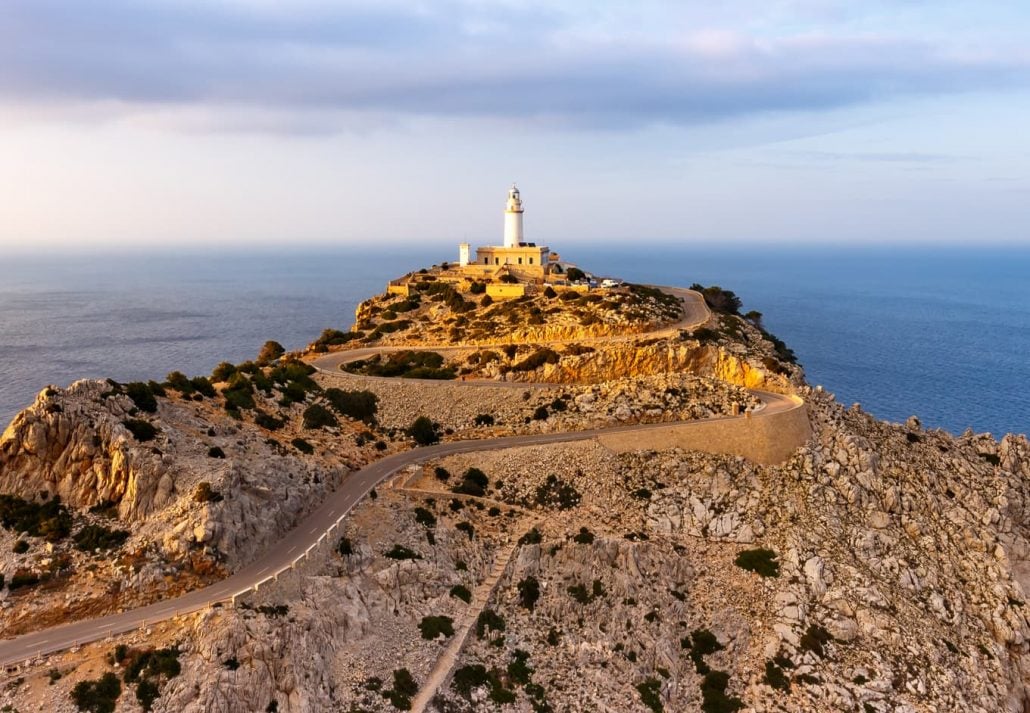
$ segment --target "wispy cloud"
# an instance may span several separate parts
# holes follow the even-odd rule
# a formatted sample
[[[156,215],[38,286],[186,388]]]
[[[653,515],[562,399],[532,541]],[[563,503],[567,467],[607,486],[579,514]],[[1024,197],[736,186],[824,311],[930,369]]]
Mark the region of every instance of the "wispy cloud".
[[[895,34],[857,32],[846,26],[834,33],[705,26],[688,16],[672,27],[616,31],[611,21],[590,14],[560,13],[532,3],[493,3],[453,0],[429,3],[362,2],[289,4],[226,2],[130,2],[126,0],[11,0],[0,7],[0,100],[66,114],[76,109],[107,116],[158,115],[198,126],[245,126],[274,131],[320,131],[367,117],[433,116],[531,120],[574,126],[630,126],[705,122],[765,112],[823,110],[908,95],[1027,85],[1030,62],[1024,53],[936,43]],[[836,3],[807,0],[814,13],[841,12]]]

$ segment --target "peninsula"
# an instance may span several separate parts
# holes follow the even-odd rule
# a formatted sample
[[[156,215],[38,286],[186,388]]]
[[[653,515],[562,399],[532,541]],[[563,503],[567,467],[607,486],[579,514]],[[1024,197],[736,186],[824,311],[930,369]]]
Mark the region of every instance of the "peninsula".
[[[411,271],[359,306],[351,329],[328,329],[299,353],[269,341],[252,362],[220,364],[209,376],[170,373],[160,382],[85,381],[45,388],[0,436],[0,709],[72,711],[534,711],[859,711],[1026,711],[1030,631],[1025,614],[1030,577],[1030,444],[1024,436],[961,435],[883,422],[807,383],[794,355],[733,292],[719,287],[641,285],[597,274],[524,237],[522,196],[514,185],[506,196],[502,245],[458,248],[458,259]]]

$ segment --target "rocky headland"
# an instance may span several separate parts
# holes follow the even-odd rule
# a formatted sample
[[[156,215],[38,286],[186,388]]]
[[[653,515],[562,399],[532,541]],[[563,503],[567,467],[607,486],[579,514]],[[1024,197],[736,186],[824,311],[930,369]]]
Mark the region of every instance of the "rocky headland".
[[[48,387],[0,436],[0,635],[7,637],[173,598],[247,568],[328,498],[347,489],[362,468],[389,456],[491,438],[585,436],[577,441],[504,441],[508,446],[413,460],[375,486],[308,558],[248,595],[108,638],[7,662],[0,693],[2,710],[107,711],[696,711],[1018,712],[1030,710],[1026,588],[1030,587],[1030,445],[1024,435],[953,434],[879,420],[807,383],[791,352],[727,291],[710,288],[687,294],[631,286],[582,293],[549,291],[490,301],[477,289],[425,280],[407,295],[385,293],[362,304],[351,331],[326,330],[303,354],[285,354],[271,342],[253,363],[220,365],[208,378],[171,373],[163,383],[78,382],[66,388]],[[794,397],[806,426],[779,462],[748,460],[719,432],[695,447],[634,448],[635,428],[747,427],[777,410],[776,394]],[[592,434],[622,432],[620,444]],[[694,320],[685,299],[705,307]]]

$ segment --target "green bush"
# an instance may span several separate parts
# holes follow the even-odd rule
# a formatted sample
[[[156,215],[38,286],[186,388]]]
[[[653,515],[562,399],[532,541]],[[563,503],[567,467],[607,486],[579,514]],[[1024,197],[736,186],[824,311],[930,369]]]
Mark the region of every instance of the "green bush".
[[[569,282],[577,282],[586,279],[586,273],[581,269],[577,267],[569,267],[566,273],[566,276]]]
[[[265,342],[258,354],[256,362],[259,366],[267,366],[281,357],[285,354],[285,349],[280,343],[270,340]]]
[[[114,673],[107,672],[100,679],[80,681],[71,691],[71,698],[79,710],[91,713],[113,713],[117,701],[121,694],[121,684]]]
[[[208,457],[219,459],[223,459],[226,457],[224,451],[221,447],[213,446],[209,448],[207,453]]]
[[[660,695],[661,684],[659,680],[650,677],[636,686],[641,698],[641,702],[648,708],[655,713],[662,713],[664,709]]]
[[[457,598],[467,603],[471,603],[471,592],[464,585],[456,585],[451,588],[449,594],[453,597]]]
[[[236,366],[230,362],[223,361],[216,366],[212,372],[211,376],[211,380],[216,383],[227,382],[232,376],[236,374],[238,370]]]
[[[426,416],[418,416],[406,430],[406,434],[414,440],[419,446],[427,446],[439,442],[440,438],[437,428],[433,422]]]
[[[434,467],[434,476],[442,482],[448,481],[451,476],[450,472],[447,469],[440,466]]]
[[[532,420],[546,420],[550,415],[548,410],[546,406],[542,405],[537,407],[532,415]]]
[[[422,559],[421,555],[399,544],[395,544],[384,556],[397,560],[415,560]]]
[[[286,424],[287,419],[277,417],[260,411],[255,414],[254,420],[255,424],[264,429],[271,431],[276,431],[281,429]]]
[[[374,422],[378,407],[378,398],[376,394],[367,390],[359,391],[346,391],[334,387],[326,390],[324,396],[333,408],[341,415],[370,424]]]
[[[474,526],[470,523],[466,521],[456,523],[455,528],[456,529],[463,532],[468,536],[470,540],[474,538]]]
[[[485,667],[479,663],[472,665],[467,665],[456,670],[452,679],[452,686],[459,694],[467,699],[471,697],[471,692],[477,688],[486,685],[489,681],[489,677]]]
[[[153,440],[159,432],[158,428],[148,421],[140,419],[125,419],[122,423],[130,432],[138,442],[147,442]]]
[[[495,425],[495,420],[494,416],[487,414],[478,414],[474,419],[474,425],[478,427],[489,426]]]
[[[763,678],[763,682],[773,688],[779,690],[790,691],[790,679],[774,661],[768,660],[765,663],[765,674]]]
[[[8,586],[11,592],[27,587],[34,586],[40,582],[40,576],[35,573],[28,570],[23,570],[19,569],[12,575]]]
[[[578,544],[584,544],[588,545],[593,543],[596,537],[585,527],[581,527],[579,533],[572,538]]]
[[[339,425],[336,417],[325,406],[316,403],[307,407],[303,413],[303,427],[306,429],[317,429],[329,427],[335,427]]]
[[[549,284],[542,293],[546,298],[551,299],[555,298],[557,296],[557,292]]]
[[[190,379],[190,384],[195,392],[199,393],[204,396],[210,398],[215,396],[216,392],[210,380],[203,376],[200,376]]]
[[[487,608],[482,611],[477,618],[476,625],[477,638],[483,639],[487,631],[505,632],[506,626],[504,619],[492,609]]]
[[[0,494],[0,525],[9,531],[17,533],[25,532],[34,537],[41,537],[50,542],[56,542],[70,535],[72,525],[72,516],[62,504],[59,496],[55,496],[42,503],[31,502],[12,495]]]
[[[353,554],[353,547],[350,539],[342,536],[337,545],[337,552],[342,556],[349,556]]]
[[[488,477],[480,469],[472,467],[468,469],[465,473],[460,483],[451,489],[453,493],[481,497],[485,495],[488,487],[489,481]]]
[[[690,656],[698,673],[705,676],[711,669],[704,660],[705,656],[719,651],[724,648],[717,638],[709,629],[695,629],[689,636],[681,640],[681,646],[690,650]]]
[[[131,534],[125,530],[112,530],[103,526],[90,524],[83,527],[77,532],[73,538],[77,549],[90,552],[98,549],[107,551],[121,547]]]
[[[169,387],[179,392],[184,396],[190,396],[195,390],[188,377],[180,371],[171,371],[166,377],[166,382]]]
[[[540,589],[539,582],[534,576],[529,576],[520,581],[517,586],[519,597],[519,602],[521,606],[531,611],[533,610],[540,596]]]
[[[423,525],[428,528],[436,526],[437,520],[434,514],[426,508],[419,506],[414,511],[416,522]]]
[[[453,618],[446,616],[426,616],[420,621],[419,628],[422,638],[426,640],[433,640],[440,636],[449,637],[454,635]]]
[[[137,685],[136,692],[136,697],[143,710],[148,712],[152,710],[153,704],[160,694],[158,686],[154,682],[145,679],[140,681]]]
[[[12,547],[12,552],[16,554],[23,554],[29,550],[29,544],[26,540],[18,539]]]
[[[341,366],[346,372],[377,377],[391,377],[445,380],[455,378],[457,372],[452,368],[443,368],[444,357],[438,353],[430,351],[421,351],[405,350],[387,355],[377,355],[368,359],[350,362]]]
[[[517,541],[519,546],[539,544],[542,540],[542,535],[536,527],[533,527]]]
[[[132,382],[124,385],[123,388],[125,392],[140,410],[149,413],[153,413],[157,411],[157,402],[152,388],[148,383],[140,382]]]
[[[291,440],[291,445],[299,451],[310,456],[314,451],[314,446],[304,439],[298,437]]]
[[[696,283],[689,288],[701,293],[706,303],[713,312],[734,315],[739,315],[739,311],[742,303],[735,293],[731,291],[723,289],[716,285],[704,287]]]
[[[343,332],[339,330],[326,328],[321,334],[315,342],[311,345],[312,351],[321,352],[327,351],[330,346],[336,346],[341,345],[362,337],[361,333],[357,332]]]
[[[742,551],[738,554],[735,560],[735,564],[743,569],[755,572],[763,577],[779,577],[779,564],[777,560],[777,556],[774,551],[763,548],[756,548]]]

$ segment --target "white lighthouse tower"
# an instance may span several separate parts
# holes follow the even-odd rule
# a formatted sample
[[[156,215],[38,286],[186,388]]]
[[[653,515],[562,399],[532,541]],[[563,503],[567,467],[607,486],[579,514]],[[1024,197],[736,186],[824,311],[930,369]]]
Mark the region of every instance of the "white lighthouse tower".
[[[505,212],[504,235],[504,248],[518,248],[523,241],[523,209],[519,191],[514,183],[509,191]]]

